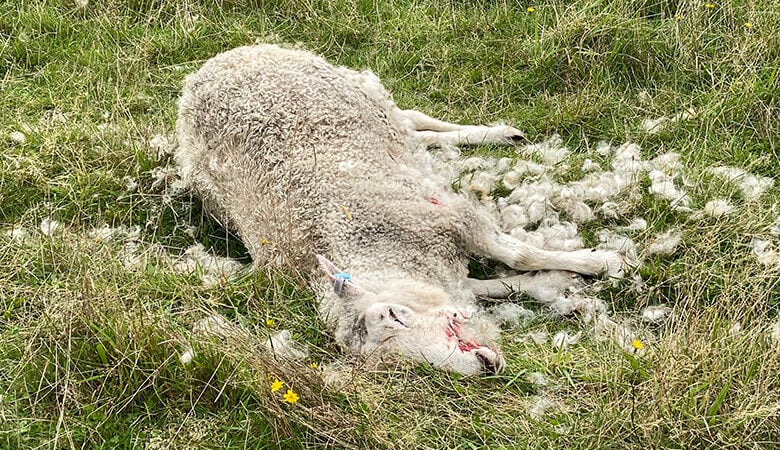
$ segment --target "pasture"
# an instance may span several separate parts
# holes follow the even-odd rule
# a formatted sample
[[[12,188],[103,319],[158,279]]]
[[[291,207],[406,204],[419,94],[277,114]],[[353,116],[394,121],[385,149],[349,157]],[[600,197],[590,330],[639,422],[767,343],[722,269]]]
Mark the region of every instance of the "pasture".
[[[0,3],[0,442],[2,448],[568,448],[768,448],[780,445],[780,75],[780,7],[772,0],[722,2],[651,0],[513,2],[509,1],[219,0],[10,0]],[[636,181],[642,196],[623,199],[617,214],[597,214],[579,229],[588,246],[599,245],[600,230],[617,230],[635,243],[642,260],[621,279],[596,281],[592,294],[606,302],[614,320],[636,329],[641,353],[599,338],[580,317],[555,317],[544,308],[518,298],[534,315],[504,328],[502,346],[508,367],[499,375],[471,379],[402,360],[365,371],[360,360],[343,355],[316,316],[316,300],[297,274],[253,270],[240,240],[207,215],[199,201],[178,183],[171,158],[178,97],[184,77],[220,51],[257,42],[296,45],[319,54],[335,64],[375,71],[399,105],[456,123],[490,123],[503,120],[524,131],[531,142],[545,142],[556,133],[570,152],[551,175],[560,184],[581,178],[586,159],[607,168],[611,158],[598,149],[634,142],[647,162],[670,152],[681,155],[673,185],[685,191],[686,209],[674,208],[674,200],[651,194],[654,181],[644,172]],[[264,341],[284,329],[307,355],[295,361],[281,360],[262,348]],[[193,326],[214,313],[224,316],[236,333],[193,333]],[[525,158],[512,147],[463,148],[463,156]],[[681,240],[671,251],[649,254],[645,249],[671,229]],[[640,318],[645,307],[670,306],[669,318],[652,324]],[[555,346],[553,337],[561,331],[581,336],[569,346]],[[712,167],[743,168],[740,176],[720,176]],[[487,193],[498,199],[510,192],[499,182]],[[474,261],[475,274],[494,269]],[[640,217],[647,226],[630,227]]]

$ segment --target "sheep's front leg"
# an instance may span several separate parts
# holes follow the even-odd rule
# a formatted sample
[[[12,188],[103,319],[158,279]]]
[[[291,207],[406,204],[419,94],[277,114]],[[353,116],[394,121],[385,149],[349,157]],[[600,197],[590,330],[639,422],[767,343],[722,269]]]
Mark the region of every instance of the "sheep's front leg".
[[[539,302],[550,302],[572,290],[583,287],[583,281],[581,277],[573,272],[559,271],[537,271],[496,279],[480,280],[469,278],[465,279],[464,285],[477,296],[499,299],[507,298],[511,293],[520,292],[528,295]]]
[[[415,110],[401,110],[400,114],[411,123],[416,132],[416,137],[422,142],[431,147],[453,146],[462,145],[498,144],[509,145],[528,141],[521,131],[509,126],[502,125],[492,126],[462,125],[442,121]]]

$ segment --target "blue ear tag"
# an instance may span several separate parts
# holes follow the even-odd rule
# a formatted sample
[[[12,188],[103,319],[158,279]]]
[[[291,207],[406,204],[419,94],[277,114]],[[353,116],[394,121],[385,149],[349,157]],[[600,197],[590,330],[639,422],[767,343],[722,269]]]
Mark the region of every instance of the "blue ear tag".
[[[351,276],[346,273],[342,272],[340,273],[333,274],[334,280],[334,290],[338,295],[342,295],[344,284],[346,282],[351,282]]]

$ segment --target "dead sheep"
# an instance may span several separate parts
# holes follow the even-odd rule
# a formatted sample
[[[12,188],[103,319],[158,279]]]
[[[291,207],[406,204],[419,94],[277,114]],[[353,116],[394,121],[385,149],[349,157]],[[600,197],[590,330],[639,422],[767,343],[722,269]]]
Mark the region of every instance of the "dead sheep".
[[[550,251],[537,248],[501,231],[494,216],[476,202],[453,192],[447,180],[433,173],[427,148],[488,143],[511,144],[525,139],[520,131],[509,126],[467,126],[439,121],[417,111],[398,109],[374,73],[337,67],[308,52],[268,44],[237,48],[210,59],[199,71],[187,77],[179,105],[175,159],[183,180],[203,197],[204,203],[242,238],[257,267],[301,270],[320,299],[319,313],[345,351],[366,355],[395,353],[464,374],[497,373],[506,365],[496,341],[495,326],[471,316],[475,295],[496,295],[506,284],[501,280],[481,281],[467,278],[467,263],[470,256],[494,259],[520,271],[558,270],[590,275],[620,272],[623,259],[616,253],[602,250]],[[574,280],[568,272],[550,272],[540,278],[526,273],[506,280],[517,289],[531,292],[562,287]]]

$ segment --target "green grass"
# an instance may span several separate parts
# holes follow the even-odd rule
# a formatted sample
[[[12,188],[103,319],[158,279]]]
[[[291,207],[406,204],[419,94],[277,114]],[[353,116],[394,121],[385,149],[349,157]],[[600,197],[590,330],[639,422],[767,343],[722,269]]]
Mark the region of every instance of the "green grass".
[[[780,173],[780,6],[770,0],[724,2],[645,0],[547,2],[530,5],[504,1],[228,1],[94,0],[82,9],[71,1],[11,0],[0,3],[0,229],[22,226],[30,233],[23,241],[0,236],[0,448],[261,448],[265,447],[512,448],[767,448],[780,445],[780,351],[766,333],[780,309],[780,271],[759,264],[751,253],[751,237],[768,237],[780,200],[777,184],[757,201],[747,201],[702,171],[713,164],[735,165],[767,177]],[[680,152],[697,186],[690,190],[695,208],[716,197],[731,198],[739,211],[724,219],[689,221],[647,196],[621,219],[594,224],[585,233],[641,215],[651,229],[632,235],[639,243],[672,226],[680,226],[684,243],[674,256],[652,259],[639,269],[648,287],[639,293],[626,282],[600,292],[619,316],[633,321],[642,306],[664,302],[675,307],[674,319],[647,332],[648,355],[639,359],[622,353],[614,344],[588,337],[564,353],[523,339],[528,332],[581,328],[578,322],[543,318],[503,334],[507,371],[499,376],[471,380],[404,361],[383,370],[362,370],[359,361],[343,356],[316,317],[314,296],[292,275],[249,273],[209,290],[196,277],[168,271],[162,253],[178,254],[197,240],[220,254],[246,258],[241,243],[205,215],[199,202],[186,194],[168,198],[149,171],[172,163],[148,145],[155,134],[172,135],[182,78],[218,52],[257,41],[298,44],[344,66],[374,69],[399,104],[454,122],[484,123],[506,119],[536,142],[558,132],[579,158],[592,151],[598,141],[639,143],[646,158],[669,151]],[[93,241],[87,231],[102,224],[141,226],[141,245],[149,257],[139,270],[129,272],[121,265],[122,243]],[[267,332],[267,318],[311,345],[311,357],[300,365],[277,362],[256,348]],[[229,344],[192,335],[192,323],[216,311],[251,332],[241,342]],[[641,120],[675,113],[692,107],[698,115],[657,134],[642,132]],[[559,406],[538,420],[527,413],[538,393],[553,399]],[[269,385],[278,377],[302,397],[296,405],[285,404]],[[64,226],[54,237],[43,236],[36,227],[50,215]],[[344,365],[335,384],[308,363]],[[199,353],[191,365],[182,365],[177,358],[190,342]],[[528,380],[529,372],[542,372],[551,384],[541,389]],[[24,132],[25,143],[12,142],[11,132]],[[139,184],[132,192],[125,188],[128,178]]]

